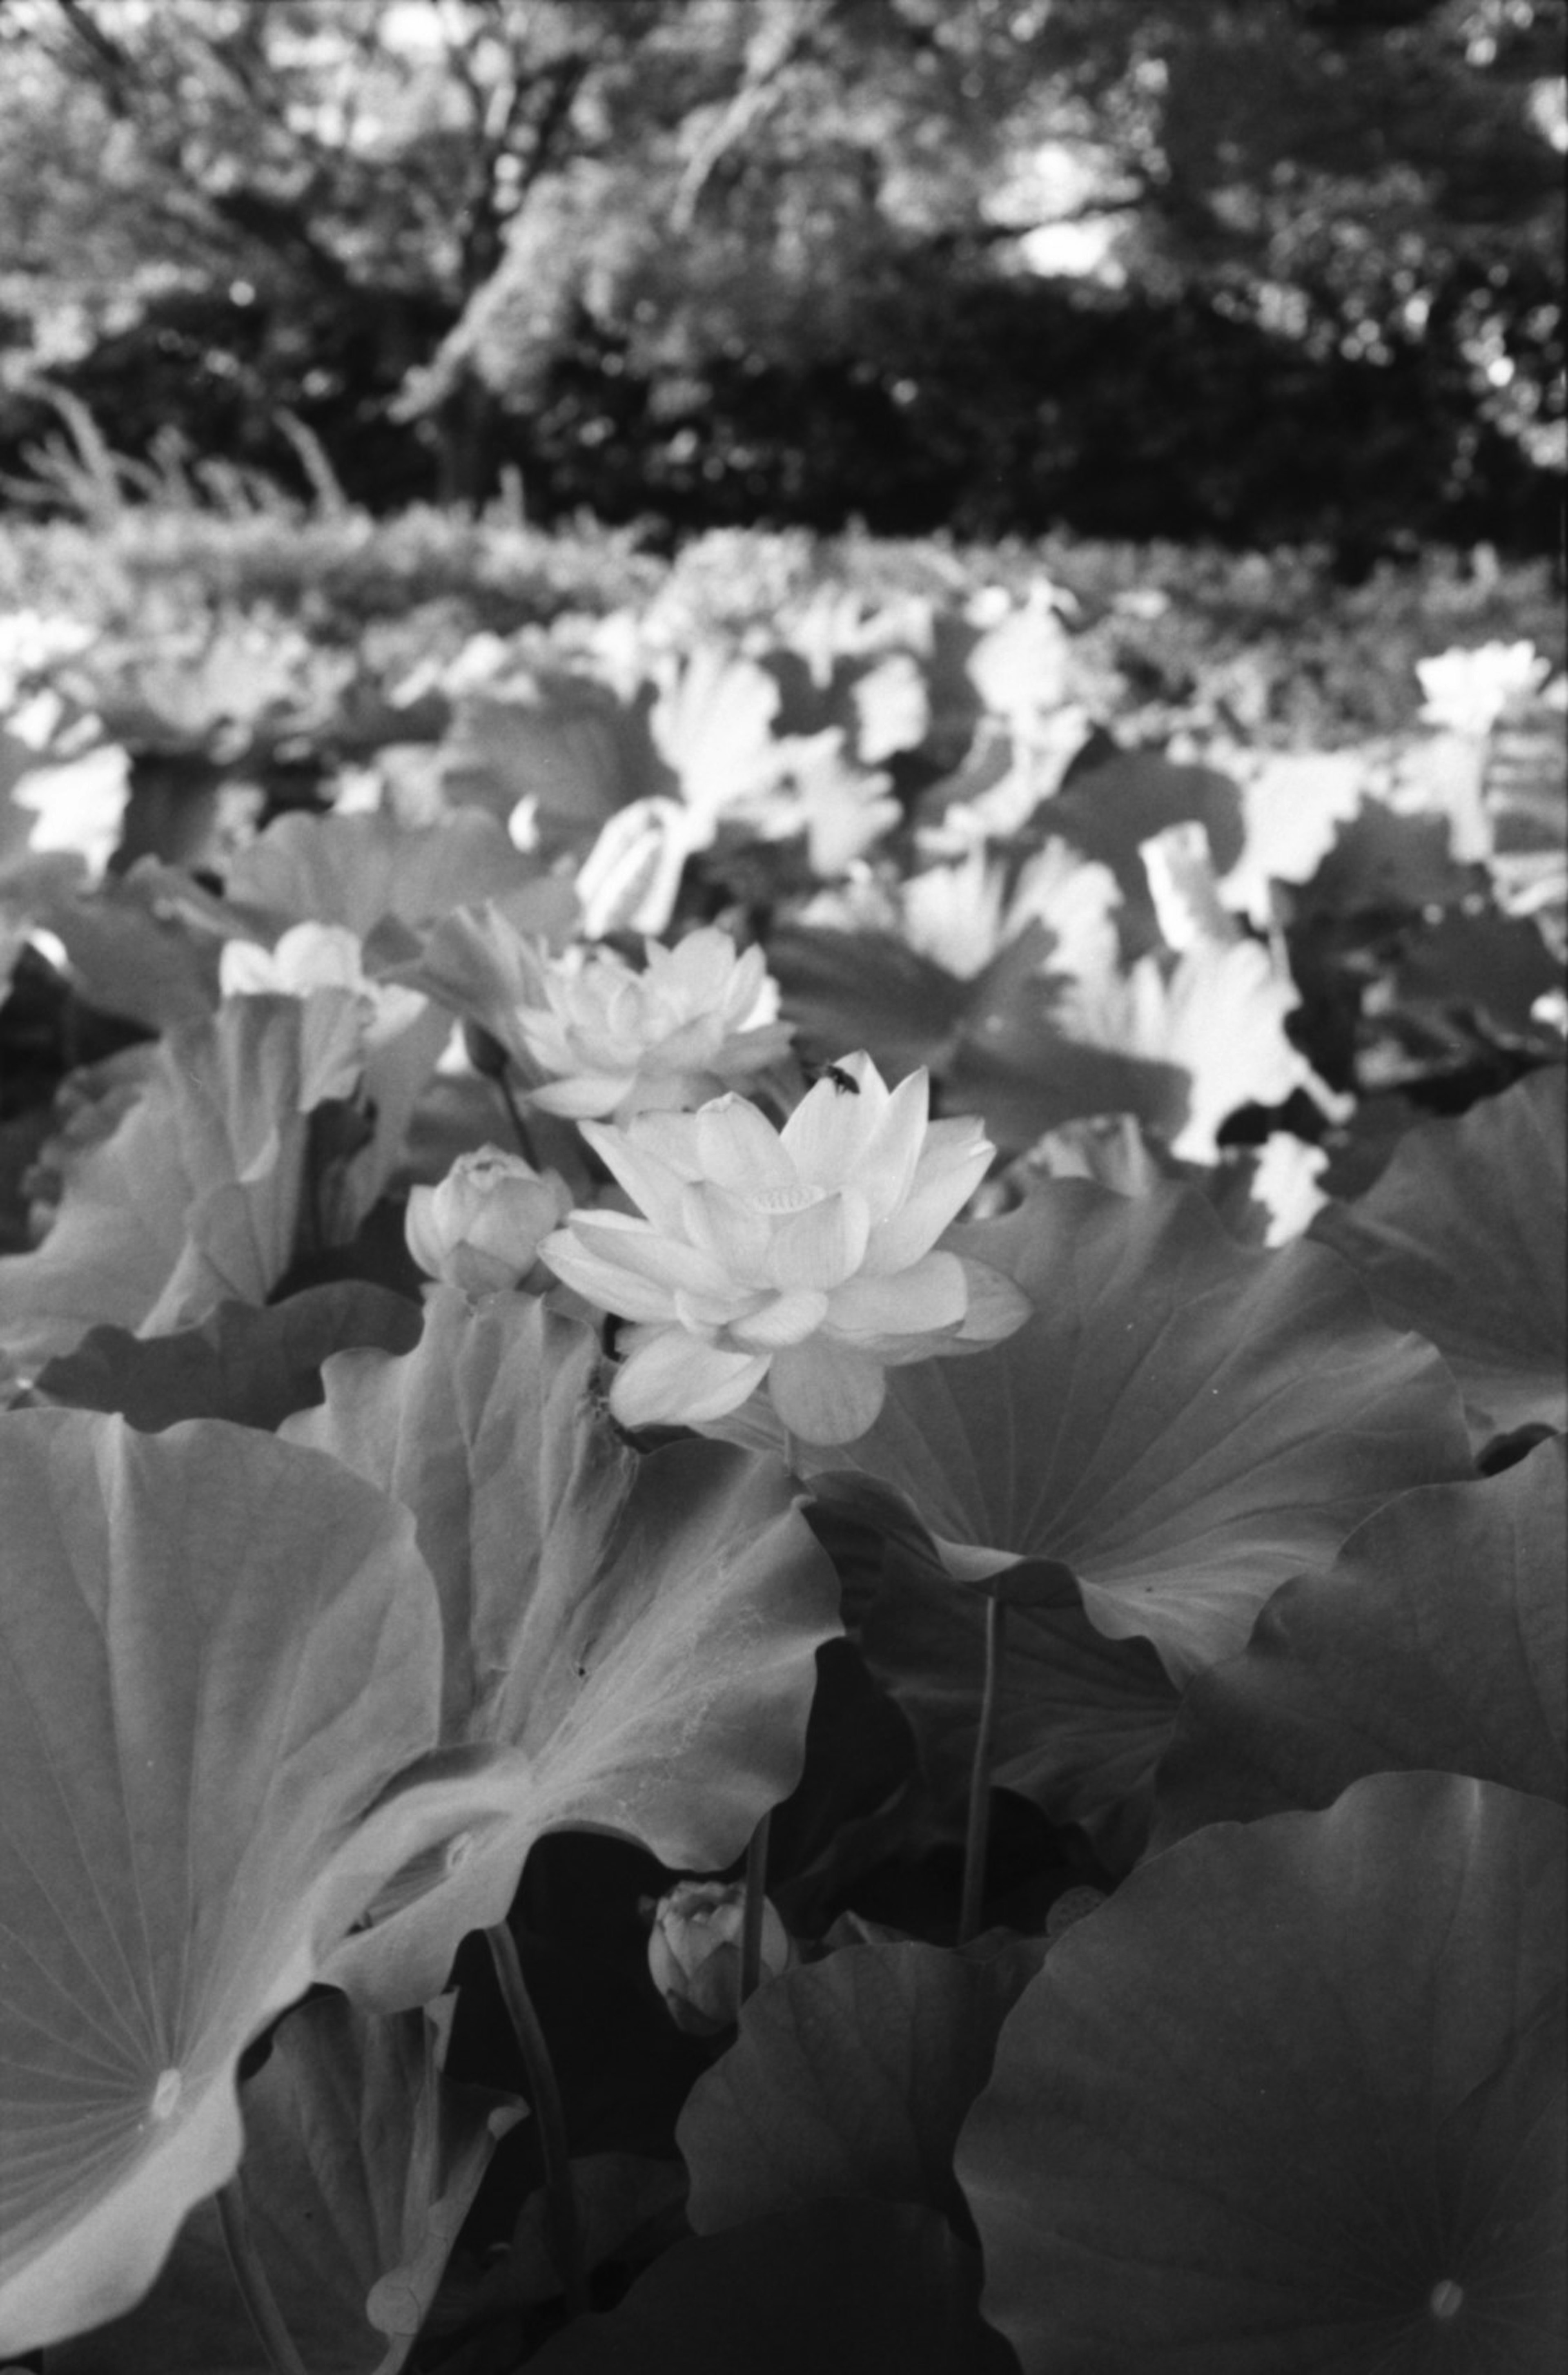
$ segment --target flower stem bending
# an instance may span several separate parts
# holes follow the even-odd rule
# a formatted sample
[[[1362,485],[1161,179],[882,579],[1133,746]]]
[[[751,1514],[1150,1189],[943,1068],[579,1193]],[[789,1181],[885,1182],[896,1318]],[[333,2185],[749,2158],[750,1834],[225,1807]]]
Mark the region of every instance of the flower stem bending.
[[[556,2262],[570,2313],[577,2316],[590,2308],[577,2204],[571,2171],[565,2121],[559,2089],[544,2035],[526,1987],[515,1942],[506,1922],[491,1925],[485,1932],[501,1991],[524,2061],[532,2110],[538,2122],[548,2206]]]
[[[763,1939],[767,1907],[765,1895],[772,1810],[763,1814],[752,1836],[747,1853],[738,2000],[743,2005],[760,1982]]]
[[[238,2170],[218,2193],[217,2204],[223,2239],[234,2278],[274,2375],[308,2375],[282,2316],[251,2234]]]
[[[1000,1597],[987,1599],[984,1675],[978,1727],[971,1774],[961,1894],[956,1943],[961,1946],[978,1932],[984,1901],[991,1790],[991,1772],[998,1679],[1005,1642],[1006,1603]]]

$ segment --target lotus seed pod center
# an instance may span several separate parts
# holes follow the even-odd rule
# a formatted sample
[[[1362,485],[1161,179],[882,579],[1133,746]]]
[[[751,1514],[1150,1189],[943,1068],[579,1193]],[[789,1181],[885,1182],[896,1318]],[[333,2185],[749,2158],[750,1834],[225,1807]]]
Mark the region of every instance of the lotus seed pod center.
[[[152,2120],[160,2122],[167,2121],[173,2113],[179,2103],[183,2087],[182,2074],[177,2068],[168,2068],[159,2074],[153,2092],[150,2108]]]
[[[1462,2288],[1453,2281],[1444,2279],[1439,2282],[1434,2287],[1430,2297],[1429,2307],[1433,2316],[1444,2322],[1451,2321],[1457,2313],[1463,2303],[1464,2296]]]

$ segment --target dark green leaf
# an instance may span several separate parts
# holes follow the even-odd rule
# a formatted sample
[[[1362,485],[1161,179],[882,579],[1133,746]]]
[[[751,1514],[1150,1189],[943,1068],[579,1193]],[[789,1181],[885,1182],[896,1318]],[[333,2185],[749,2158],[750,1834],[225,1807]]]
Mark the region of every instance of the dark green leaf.
[[[1568,1130],[1562,1067],[1535,1071],[1499,1096],[1483,1100],[1457,1120],[1427,1122],[1408,1133],[1373,1188],[1354,1204],[1329,1206],[1312,1223],[1311,1235],[1354,1265],[1389,1326],[1418,1330],[1436,1345],[1458,1377],[1480,1440],[1534,1420],[1568,1427],[1568,1258],[1562,1220],[1568,1191]]]
[[[1328,1572],[1293,1579],[1269,1601],[1243,1655],[1196,1678],[1188,1690],[1158,1783],[1157,1848],[1208,1822],[1329,1804],[1350,1781],[1369,1772],[1409,1768],[1452,1770],[1568,1802],[1568,1449],[1558,1437],[1492,1480],[1421,1489],[1400,1496],[1357,1529]]]
[[[420,1336],[421,1314],[417,1305],[383,1287],[355,1279],[315,1287],[270,1306],[224,1303],[199,1328],[165,1337],[139,1338],[120,1328],[91,1329],[75,1350],[46,1364],[34,1383],[38,1394],[67,1406],[122,1413],[138,1431],[156,1433],[183,1418],[219,1418],[271,1432],[287,1417],[322,1401],[321,1365],[333,1353],[370,1345],[389,1353],[407,1352]]]
[[[957,2166],[986,2252],[986,2308],[1032,2375],[1556,2375],[1565,2351],[1562,1964],[1563,1810],[1490,1783],[1423,1772],[1359,1781],[1327,1811],[1210,1828],[1142,1866],[1103,1908],[1071,1927],[1003,2028],[993,2079],[961,2137]]]
[[[819,2204],[680,2245],[657,2261],[615,2311],[579,2320],[527,2363],[539,2375],[1017,2375],[1012,2352],[977,2313],[978,2262],[937,2212],[867,2200]]]
[[[703,2235],[830,2197],[857,2196],[929,2205],[954,2219],[966,2239],[972,2231],[950,2167],[956,2137],[972,2103],[989,2075],[998,2027],[1043,1958],[1043,1944],[1029,1941],[982,1958],[920,1944],[850,1946],[760,1988],[742,2010],[738,2039],[691,2092],[677,2134],[692,2180],[688,2215]]]

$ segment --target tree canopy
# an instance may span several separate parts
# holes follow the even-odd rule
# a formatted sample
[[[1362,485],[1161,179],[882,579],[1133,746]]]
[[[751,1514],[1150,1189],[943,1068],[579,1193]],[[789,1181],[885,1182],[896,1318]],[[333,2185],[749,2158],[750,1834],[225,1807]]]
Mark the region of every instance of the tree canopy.
[[[513,466],[533,507],[703,521],[759,517],[996,533],[1060,520],[1100,533],[1323,537],[1380,548],[1409,533],[1541,546],[1563,441],[1560,372],[1563,0],[0,0],[0,461],[15,482],[62,392],[90,406],[114,446],[147,463],[331,468],[356,500],[485,499]]]

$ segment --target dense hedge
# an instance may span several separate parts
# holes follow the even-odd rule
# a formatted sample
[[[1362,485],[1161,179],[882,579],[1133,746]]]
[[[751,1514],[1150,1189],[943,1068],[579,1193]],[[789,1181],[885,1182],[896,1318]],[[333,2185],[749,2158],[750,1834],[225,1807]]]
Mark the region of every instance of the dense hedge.
[[[879,535],[1037,536],[1057,528],[1091,538],[1199,539],[1236,547],[1324,543],[1347,578],[1425,542],[1489,543],[1519,556],[1555,549],[1559,483],[1480,414],[1468,373],[1451,352],[1430,344],[1394,344],[1385,362],[1312,354],[1191,296],[1168,304],[1044,282],[945,273],[914,300],[905,289],[853,355],[782,360],[746,350],[654,371],[610,334],[582,320],[523,410],[489,406],[479,430],[484,479],[520,471],[531,516],[555,523],[585,510],[608,522],[641,522],[670,540],[718,525],[799,525],[828,533],[857,521]],[[285,408],[306,422],[352,502],[383,513],[434,495],[437,467],[426,430],[395,414],[401,372],[435,325],[411,319],[389,344],[384,321],[298,325],[299,372],[279,376],[278,338],[265,308],[181,291],[159,301],[123,337],[104,343],[60,384],[90,408],[118,448],[144,461],[178,440],[192,453],[300,481],[300,460],[276,422]],[[42,397],[0,396],[0,475],[18,483],[58,424]]]

